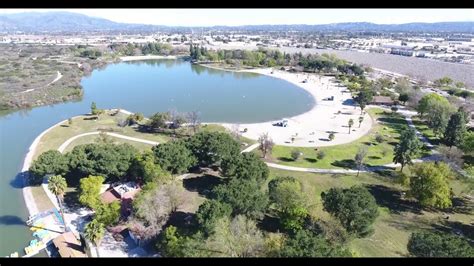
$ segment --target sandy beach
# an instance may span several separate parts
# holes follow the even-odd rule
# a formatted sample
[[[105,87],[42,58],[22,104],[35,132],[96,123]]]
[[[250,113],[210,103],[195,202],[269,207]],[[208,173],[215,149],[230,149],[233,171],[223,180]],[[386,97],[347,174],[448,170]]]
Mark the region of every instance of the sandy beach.
[[[177,56],[169,55],[170,56],[152,55],[148,55],[144,56],[130,56],[120,57],[121,61],[135,61],[144,60],[163,59],[177,59]]]
[[[250,72],[257,73],[285,80],[303,89],[309,93],[314,97],[316,104],[311,110],[298,116],[282,118],[288,120],[288,127],[274,126],[272,124],[280,120],[260,123],[244,124],[237,124],[241,133],[246,127],[247,131],[241,135],[253,139],[258,139],[261,134],[268,133],[275,143],[280,145],[306,147],[327,146],[349,143],[361,137],[370,131],[372,124],[372,119],[368,114],[364,114],[364,119],[360,127],[358,121],[361,114],[360,108],[354,106],[350,92],[344,92],[346,88],[338,85],[335,81],[333,77],[320,76],[315,74],[301,73],[292,73],[268,68],[262,69],[240,70],[243,72]],[[330,132],[334,132],[336,138],[332,141],[328,141],[328,137]],[[348,120],[353,119],[354,123],[349,135]],[[229,129],[235,128],[235,124],[224,123],[222,125]],[[333,101],[323,100],[331,96],[335,97]]]

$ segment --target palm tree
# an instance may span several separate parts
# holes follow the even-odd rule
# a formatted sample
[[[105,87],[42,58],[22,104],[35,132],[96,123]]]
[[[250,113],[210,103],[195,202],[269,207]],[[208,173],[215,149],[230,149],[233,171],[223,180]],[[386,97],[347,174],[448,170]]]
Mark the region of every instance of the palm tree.
[[[55,176],[50,176],[48,179],[48,188],[56,197],[58,201],[59,209],[59,211],[62,217],[65,228],[65,232],[67,229],[66,223],[62,209],[62,201],[64,193],[67,187],[67,183],[65,179],[61,175],[57,175]]]
[[[97,255],[99,258],[99,251],[98,247],[104,235],[105,231],[105,229],[104,224],[101,223],[96,220],[93,220],[93,221],[87,224],[85,228],[84,235],[89,241],[93,242],[96,246]]]
[[[358,122],[359,120],[359,128],[360,128],[362,121],[363,123],[364,117],[362,116],[360,116]]]
[[[351,127],[352,127],[354,123],[353,119],[351,119],[348,121],[349,131],[349,135],[351,131]]]

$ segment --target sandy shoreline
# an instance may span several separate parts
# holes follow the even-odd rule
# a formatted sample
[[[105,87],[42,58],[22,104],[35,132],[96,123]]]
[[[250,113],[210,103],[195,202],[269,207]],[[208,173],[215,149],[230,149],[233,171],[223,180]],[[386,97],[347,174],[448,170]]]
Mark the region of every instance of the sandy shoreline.
[[[259,123],[240,124],[220,123],[227,128],[232,130],[237,124],[242,132],[246,127],[248,132],[241,134],[251,139],[257,140],[262,133],[268,133],[275,143],[279,145],[307,147],[330,146],[348,143],[353,141],[361,137],[369,132],[372,126],[372,119],[368,114],[364,114],[364,119],[359,129],[360,108],[355,108],[350,92],[342,92],[347,89],[335,83],[333,77],[321,76],[315,74],[301,73],[292,73],[268,68],[263,69],[251,69],[239,70],[221,69],[227,71],[248,72],[261,74],[285,80],[307,91],[315,100],[315,104],[312,109],[307,112],[293,117],[283,118],[288,120],[288,127],[281,127],[271,125],[278,120]],[[349,119],[353,119],[354,124],[349,135],[348,123]],[[334,132],[336,138],[332,141],[327,141],[330,132]],[[327,101],[323,99],[334,96],[334,101]],[[219,69],[219,67],[203,65],[209,67]],[[294,136],[294,142],[290,141]],[[303,84],[303,80],[308,81]]]
[[[67,121],[66,119],[55,124],[44,131],[36,137],[30,146],[26,155],[24,159],[23,165],[21,171],[23,173],[27,172],[33,160],[33,157],[36,151],[37,146],[40,142],[41,138],[48,132],[55,127]],[[28,174],[24,174],[23,181],[23,195],[25,202],[27,208],[30,216],[34,215],[38,213],[38,209],[33,197],[30,186],[28,186]]]
[[[148,55],[144,56],[128,56],[120,57],[121,61],[134,61],[145,60],[164,59],[176,59],[179,57],[172,55],[167,56],[155,55]]]

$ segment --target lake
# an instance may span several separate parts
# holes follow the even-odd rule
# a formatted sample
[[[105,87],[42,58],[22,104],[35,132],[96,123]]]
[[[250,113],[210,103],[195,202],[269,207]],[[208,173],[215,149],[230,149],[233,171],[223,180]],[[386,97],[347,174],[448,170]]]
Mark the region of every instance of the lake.
[[[315,104],[313,97],[302,89],[286,81],[258,74],[223,71],[192,64],[183,60],[160,60],[135,61],[112,64],[103,69],[93,71],[91,75],[82,79],[84,94],[80,101],[63,103],[14,112],[0,117],[0,256],[6,256],[13,252],[23,253],[23,249],[32,238],[32,233],[23,223],[28,217],[21,190],[21,180],[16,176],[20,170],[27,150],[36,136],[49,127],[72,116],[89,113],[91,101],[97,102],[97,108],[120,108],[135,112],[142,112],[146,117],[154,113],[173,110],[179,112],[198,111],[203,122],[217,122],[244,123],[261,122],[294,116],[310,110]]]

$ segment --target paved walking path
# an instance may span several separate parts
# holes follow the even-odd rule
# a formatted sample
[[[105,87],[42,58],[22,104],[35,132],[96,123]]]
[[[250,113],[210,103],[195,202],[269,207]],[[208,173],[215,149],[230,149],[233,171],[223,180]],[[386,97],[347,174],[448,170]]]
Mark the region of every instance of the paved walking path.
[[[115,133],[108,132],[104,132],[104,134],[114,137],[129,140],[148,144],[153,145],[157,145],[160,143],[158,142],[153,141],[132,137],[131,137]],[[58,149],[61,153],[75,140],[82,137],[92,135],[97,135],[101,133],[102,132],[96,131],[94,132],[90,132],[77,135],[65,141]]]

